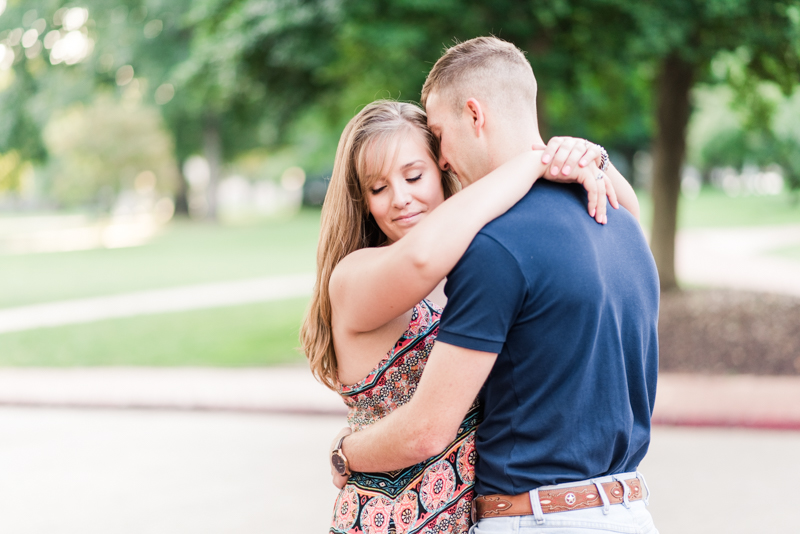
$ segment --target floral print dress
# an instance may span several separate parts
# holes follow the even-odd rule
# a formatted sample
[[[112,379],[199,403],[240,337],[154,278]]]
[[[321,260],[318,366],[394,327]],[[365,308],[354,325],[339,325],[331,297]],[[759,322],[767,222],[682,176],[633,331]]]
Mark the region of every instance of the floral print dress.
[[[353,473],[337,498],[330,533],[394,534],[466,533],[470,526],[471,501],[474,497],[475,467],[475,432],[480,416],[477,401],[465,417],[453,442],[440,454],[414,466],[396,471],[373,473]],[[354,433],[369,426],[410,400],[416,389],[437,335],[441,310],[428,300],[424,300],[415,306],[407,330],[385,357],[368,376],[356,384],[347,386],[340,385],[339,391],[349,409],[348,422]]]

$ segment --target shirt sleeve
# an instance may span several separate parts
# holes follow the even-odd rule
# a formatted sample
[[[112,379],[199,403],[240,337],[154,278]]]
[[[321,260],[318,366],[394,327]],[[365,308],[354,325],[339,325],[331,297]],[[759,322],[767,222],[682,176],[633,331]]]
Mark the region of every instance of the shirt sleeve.
[[[483,352],[500,353],[525,299],[527,292],[527,284],[518,263],[508,250],[492,238],[479,233],[470,246],[448,276],[445,291],[448,298],[441,320],[437,340],[460,347]]]

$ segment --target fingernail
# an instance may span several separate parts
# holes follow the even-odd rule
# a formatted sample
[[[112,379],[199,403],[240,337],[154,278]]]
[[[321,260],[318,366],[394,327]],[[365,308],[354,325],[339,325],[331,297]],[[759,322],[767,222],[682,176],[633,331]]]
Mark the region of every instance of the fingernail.
[[[562,169],[562,173],[565,175],[567,175],[569,174],[571,169],[570,166],[566,166]]]
[[[582,167],[586,166],[588,162],[584,159],[579,162],[579,165]]]
[[[545,163],[545,164],[550,162],[551,158],[552,157],[548,154],[544,154],[542,158],[542,162]]]
[[[552,167],[551,168],[551,173],[552,175],[556,175],[558,173],[559,169],[558,167],[554,166]]]

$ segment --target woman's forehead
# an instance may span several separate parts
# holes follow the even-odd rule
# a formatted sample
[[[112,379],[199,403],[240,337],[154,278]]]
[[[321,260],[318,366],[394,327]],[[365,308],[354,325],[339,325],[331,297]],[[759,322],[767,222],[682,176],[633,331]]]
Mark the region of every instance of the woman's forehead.
[[[367,149],[364,160],[366,175],[371,182],[388,177],[392,172],[405,170],[407,168],[432,161],[430,149],[422,132],[409,128],[379,142],[372,143]]]

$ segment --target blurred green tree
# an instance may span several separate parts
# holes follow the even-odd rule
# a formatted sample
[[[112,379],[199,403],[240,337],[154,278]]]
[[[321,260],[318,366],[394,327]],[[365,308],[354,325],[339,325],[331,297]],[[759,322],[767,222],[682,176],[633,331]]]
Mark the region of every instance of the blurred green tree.
[[[722,77],[748,105],[757,124],[766,122],[770,110],[756,97],[758,81],[775,81],[787,94],[797,85],[800,62],[800,0],[645,0],[637,3],[620,0],[563,0],[548,3],[499,0],[489,3],[470,0],[407,0],[385,1],[352,0],[341,4],[341,21],[332,44],[339,53],[325,71],[329,77],[350,80],[343,101],[349,105],[362,104],[388,90],[416,99],[427,68],[420,68],[420,59],[426,67],[437,60],[443,36],[466,39],[492,31],[526,50],[540,79],[540,109],[543,133],[567,133],[630,146],[641,145],[652,131],[654,160],[652,246],[664,290],[675,289],[674,248],[681,173],[686,149],[686,128],[691,113],[690,92],[697,82],[712,81],[711,63],[722,54],[735,53],[741,58],[740,69],[728,69]],[[791,147],[782,148],[785,164],[790,164]]]
[[[216,34],[217,41],[209,41],[207,26],[214,26],[206,18],[218,5],[232,6],[230,2],[175,0],[85,0],[80,7],[63,0],[11,0],[0,17],[0,54],[11,62],[0,67],[7,79],[0,83],[0,134],[0,153],[15,149],[23,159],[43,162],[48,156],[41,134],[54,112],[79,102],[91,107],[97,95],[113,95],[133,110],[139,104],[159,106],[174,139],[174,149],[180,161],[195,153],[203,153],[210,165],[211,191],[219,175],[222,162],[257,146],[276,142],[274,125],[278,116],[284,125],[293,114],[268,112],[288,109],[278,98],[296,98],[303,80],[283,84],[283,93],[270,100],[262,85],[249,79],[250,72],[241,58],[230,64],[226,55],[243,34],[236,28],[224,35]],[[177,205],[185,209],[185,184],[181,179]],[[209,217],[215,217],[214,203],[210,201]],[[283,62],[291,65],[292,57],[284,57]],[[276,40],[282,43],[286,40],[277,34]]]
[[[416,101],[427,71],[451,41],[494,33],[526,50],[540,82],[539,106],[543,134],[581,135],[631,154],[654,138],[654,213],[652,246],[664,289],[675,288],[674,243],[680,175],[686,149],[686,127],[691,111],[689,92],[699,82],[723,82],[733,87],[751,113],[753,129],[771,112],[754,90],[762,80],[772,80],[788,93],[797,83],[800,51],[800,0],[645,0],[636,3],[619,0],[559,0],[547,3],[516,0],[211,0],[85,0],[89,17],[77,31],[66,28],[64,0],[10,0],[5,14],[0,17],[1,69],[11,50],[15,79],[0,95],[2,112],[11,114],[0,125],[0,152],[16,149],[25,159],[44,158],[42,139],[32,134],[46,124],[46,110],[80,100],[88,103],[97,87],[159,105],[173,134],[179,159],[201,150],[212,165],[212,181],[221,162],[257,146],[276,145],[311,116],[328,121],[333,132],[361,106],[382,96]],[[72,34],[73,44],[87,38],[91,54],[71,64],[72,56],[46,62],[47,37],[55,28],[61,41]],[[787,165],[795,165],[789,144],[781,150]],[[738,57],[736,64],[719,59],[726,54]]]
[[[646,0],[639,2],[609,0],[596,3],[600,13],[612,12],[613,16],[604,18],[603,28],[619,37],[618,55],[624,63],[649,65],[653,73],[652,84],[655,125],[653,149],[653,199],[654,207],[651,246],[658,266],[662,290],[677,289],[674,265],[674,249],[681,173],[686,151],[686,131],[691,112],[690,91],[697,83],[713,81],[712,62],[728,53],[735,53],[740,60],[736,68],[723,67],[717,76],[733,87],[747,104],[756,125],[769,122],[770,111],[758,97],[757,88],[759,81],[773,81],[788,95],[800,81],[800,3],[796,0],[774,1],[752,0]]]
[[[163,194],[174,195],[177,188],[178,174],[171,140],[165,131],[160,114],[153,107],[137,106],[128,109],[109,98],[100,98],[90,106],[74,106],[52,119],[43,133],[50,155],[51,191],[56,200],[63,206],[100,205],[110,208],[116,195],[123,189],[134,189],[134,180],[144,172],[153,173],[153,188]]]

